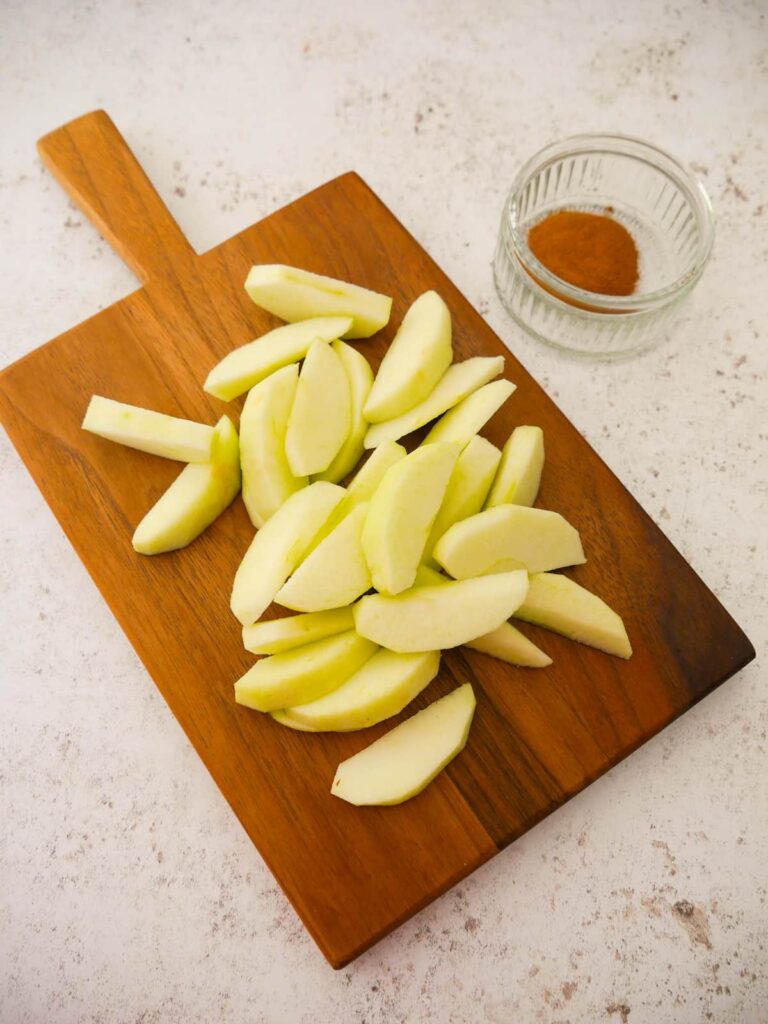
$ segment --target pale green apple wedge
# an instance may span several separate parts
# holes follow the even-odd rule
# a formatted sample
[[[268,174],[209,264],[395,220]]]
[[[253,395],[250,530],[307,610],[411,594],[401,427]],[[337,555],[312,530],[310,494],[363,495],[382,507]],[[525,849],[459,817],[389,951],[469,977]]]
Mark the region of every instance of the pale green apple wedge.
[[[315,342],[309,349],[300,374],[293,406],[290,413],[285,441],[285,452],[291,471],[297,476],[319,473],[328,468],[349,435],[352,423],[352,408],[350,384],[344,367],[337,353],[327,343]]]
[[[427,398],[452,362],[451,321],[450,313],[443,299],[433,290],[421,295],[409,308],[379,367],[372,389],[365,406],[365,418],[372,423],[381,422],[401,415]]]
[[[281,368],[304,358],[311,344],[317,340],[329,342],[339,338],[349,330],[352,323],[351,317],[325,317],[321,316],[278,327],[253,341],[230,351],[210,372],[203,386],[205,391],[224,401],[229,401],[239,396]]]
[[[538,493],[544,461],[543,431],[538,426],[518,426],[511,434],[503,448],[501,461],[486,502],[488,508],[504,504],[532,506]]]
[[[396,594],[412,586],[430,531],[443,499],[448,482],[459,453],[456,445],[434,445],[418,448],[390,468],[371,499],[362,535],[362,545],[375,588],[382,593]]]
[[[252,653],[265,655],[280,653],[355,628],[352,607],[343,607],[320,612],[301,614],[268,620],[262,620],[242,628],[244,648]]]
[[[269,711],[270,717],[279,724],[296,731],[311,733],[318,731],[295,720],[287,709]]]
[[[380,648],[368,661],[333,692],[312,702],[287,709],[291,720],[311,727],[313,731],[351,731],[372,726],[397,714],[421,692],[437,675],[440,662],[440,651],[401,654]]]
[[[178,549],[188,545],[206,529],[233,501],[240,489],[240,472],[238,434],[230,419],[224,415],[216,426],[212,458],[209,463],[189,463],[140,522],[133,536],[133,548],[140,553],[150,555]]]
[[[269,656],[260,660],[235,683],[235,698],[238,703],[259,711],[272,711],[316,700],[340,686],[376,652],[378,646],[351,630],[283,653]]]
[[[256,305],[288,322],[294,322],[317,316],[343,316],[352,318],[352,326],[342,335],[347,338],[367,338],[385,326],[389,319],[392,301],[390,297],[353,284],[285,265],[258,265],[251,268],[245,283],[245,290]]]
[[[505,570],[511,559],[523,564],[529,572],[535,573],[582,563],[586,561],[578,532],[559,514],[551,511],[514,505],[501,505],[483,511],[455,524],[440,538],[433,552],[435,560],[454,578],[465,579]]]
[[[523,602],[528,588],[528,575],[523,569],[462,581],[451,581],[432,586],[415,587],[395,596],[376,594],[363,597],[354,607],[355,624],[358,632],[384,647],[403,653],[427,650],[443,650],[464,644],[495,629],[508,619]]]
[[[307,485],[308,477],[294,477],[285,454],[285,439],[289,417],[296,393],[299,371],[295,363],[278,370],[250,390],[246,398],[240,420],[240,454],[243,483],[243,500],[253,525],[260,528],[291,494]]]
[[[203,463],[211,460],[215,438],[214,427],[112,400],[98,395],[92,395],[82,423],[82,429],[114,442],[142,451],[178,461]]]
[[[322,481],[310,485],[292,494],[255,535],[235,575],[230,604],[233,613],[243,625],[249,625],[262,615],[286,580],[304,558],[316,535],[344,495],[344,488]]]
[[[467,683],[459,687],[399,725],[369,746],[339,765],[331,789],[332,794],[356,806],[399,804],[423,791],[427,786],[465,746],[473,718],[476,703],[471,685]]]
[[[623,621],[603,600],[565,576],[552,573],[531,574],[529,591],[524,602],[513,615],[518,618],[561,634],[571,639],[625,659],[632,655],[632,650]]]
[[[399,417],[370,426],[366,434],[364,444],[367,449],[375,448],[387,439],[396,440],[414,431],[440,416],[475,391],[499,375],[504,370],[504,357],[476,357],[451,365],[426,399]]]
[[[356,466],[364,451],[364,438],[368,428],[368,423],[363,413],[363,408],[373,382],[373,372],[366,358],[349,345],[341,341],[335,341],[332,346],[341,361],[348,376],[351,399],[351,427],[347,437],[336,456],[326,470],[316,475],[315,479],[327,480],[333,483],[337,483],[344,479]]]
[[[422,443],[455,442],[464,448],[512,394],[516,390],[516,386],[505,379],[486,384],[465,398],[443,415],[432,428]]]
[[[362,534],[369,507],[367,502],[355,508],[330,534],[321,541],[294,572],[274,598],[277,603],[294,611],[317,612],[347,606],[371,588],[371,575],[362,546]]]
[[[444,498],[424,550],[423,561],[433,565],[431,554],[437,542],[450,526],[477,513],[482,509],[501,457],[501,452],[489,441],[478,435],[473,438],[459,456],[448,484]]]

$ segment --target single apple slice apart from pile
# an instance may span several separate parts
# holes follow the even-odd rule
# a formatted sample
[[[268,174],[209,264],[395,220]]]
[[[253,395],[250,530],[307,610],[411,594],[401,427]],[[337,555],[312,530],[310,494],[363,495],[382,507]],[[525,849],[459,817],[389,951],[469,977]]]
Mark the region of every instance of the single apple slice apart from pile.
[[[252,267],[245,282],[245,290],[255,305],[290,323],[320,316],[343,316],[352,318],[352,324],[342,335],[347,338],[367,338],[385,326],[389,319],[392,301],[390,297],[356,285],[285,265],[258,265]]]
[[[362,411],[373,382],[373,372],[366,358],[349,345],[341,341],[334,341],[332,347],[343,365],[348,378],[351,401],[351,426],[347,436],[338,452],[327,469],[316,475],[314,479],[326,480],[335,483],[342,481],[356,466],[364,451],[364,438],[368,428],[368,423]]]
[[[283,325],[254,340],[231,351],[210,371],[203,386],[205,391],[224,401],[230,401],[244,393],[279,369],[304,358],[311,344],[317,340],[329,342],[339,338],[351,328],[352,318],[343,317],[316,317],[293,324]]]
[[[106,439],[141,451],[178,461],[203,463],[211,460],[215,438],[215,427],[112,400],[98,395],[92,395],[82,423],[82,429]]]
[[[504,446],[499,467],[486,502],[487,509],[504,504],[532,506],[538,494],[544,461],[544,451],[543,434],[541,428],[534,426],[518,426],[512,433]]]
[[[141,521],[134,532],[132,543],[136,552],[151,555],[183,548],[194,540],[228,507],[240,490],[240,471],[238,434],[230,419],[224,415],[215,428],[215,441],[209,463],[189,463]]]
[[[443,415],[432,428],[422,443],[425,445],[440,442],[449,442],[458,443],[463,449],[515,391],[517,386],[505,379],[486,384],[465,398]]]
[[[633,654],[625,626],[620,616],[601,599],[566,576],[553,573],[537,573],[531,575],[529,590],[524,601],[514,614],[518,618],[561,634],[570,639],[596,648],[610,654],[627,659]]]
[[[467,683],[459,687],[399,725],[369,746],[339,765],[331,789],[332,794],[354,805],[392,805],[401,803],[421,792],[465,746],[473,718],[476,703],[471,685]]]
[[[243,628],[242,633],[244,649],[256,654],[265,655],[281,653],[330,636],[345,632],[354,628],[354,619],[352,607],[343,607],[320,612],[307,613],[256,622]]]
[[[372,423],[390,420],[405,413],[428,397],[452,362],[451,319],[447,305],[435,291],[428,291],[415,300],[408,310],[380,365],[364,410],[366,419]]]
[[[293,406],[290,413],[285,441],[285,451],[291,471],[298,476],[319,473],[328,468],[349,435],[352,421],[352,408],[349,378],[337,353],[327,343],[315,342],[309,349],[301,370]]]
[[[339,687],[377,651],[377,645],[351,630],[282,653],[269,656],[260,660],[235,683],[235,698],[238,703],[259,711],[267,712],[310,702],[319,698]]]

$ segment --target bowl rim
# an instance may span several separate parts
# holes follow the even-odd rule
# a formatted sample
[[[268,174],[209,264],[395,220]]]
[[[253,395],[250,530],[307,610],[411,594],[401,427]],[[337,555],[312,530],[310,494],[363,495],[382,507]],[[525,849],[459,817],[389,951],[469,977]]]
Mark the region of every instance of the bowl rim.
[[[584,133],[570,136],[548,144],[530,157],[519,170],[506,199],[503,214],[506,254],[520,263],[533,285],[552,302],[573,310],[580,306],[593,315],[642,312],[665,304],[688,290],[696,283],[709,259],[714,241],[714,215],[711,201],[701,181],[682,163],[662,148],[637,137],[620,133]],[[696,219],[699,231],[696,255],[686,272],[669,284],[650,292],[621,296],[592,292],[568,283],[553,273],[534,256],[521,232],[517,212],[517,200],[529,179],[553,163],[567,157],[600,152],[627,156],[650,165],[668,176],[685,194]]]

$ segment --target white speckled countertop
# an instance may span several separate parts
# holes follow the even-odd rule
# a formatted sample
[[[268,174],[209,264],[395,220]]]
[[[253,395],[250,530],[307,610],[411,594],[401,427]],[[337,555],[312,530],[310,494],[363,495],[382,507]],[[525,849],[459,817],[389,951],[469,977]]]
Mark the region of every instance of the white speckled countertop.
[[[7,0],[0,7],[0,223],[0,366],[131,291],[135,280],[37,162],[33,142],[52,127],[99,105],[109,110],[197,249],[205,249],[342,170],[357,169],[452,277],[621,477],[742,625],[759,651],[755,662],[608,775],[341,973],[327,967],[154,688],[3,434],[0,444],[0,821],[0,1020],[5,1024],[256,1022],[568,1024],[763,1024],[768,1018],[768,794],[765,650],[768,377],[767,332],[768,33],[761,3],[512,2],[508,0],[314,3],[310,2]],[[696,166],[716,205],[717,241],[711,265],[675,338],[652,354],[616,365],[577,363],[539,347],[509,322],[493,290],[490,263],[503,196],[521,161],[549,140],[583,130],[618,130],[652,139]]]

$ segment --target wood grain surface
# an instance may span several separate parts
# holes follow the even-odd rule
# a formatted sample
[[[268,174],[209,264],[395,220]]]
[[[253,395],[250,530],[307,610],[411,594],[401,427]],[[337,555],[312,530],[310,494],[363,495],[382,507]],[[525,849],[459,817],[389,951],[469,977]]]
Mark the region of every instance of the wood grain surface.
[[[358,176],[346,173],[203,255],[196,256],[105,112],[87,114],[41,140],[39,150],[46,165],[145,283],[136,292],[16,362],[0,375],[0,415],[7,432],[73,545],[203,761],[330,964],[341,967],[578,792],[752,659],[755,652],[738,626],[644,511],[443,273]],[[356,809],[328,792],[337,763],[392,727],[393,721],[357,734],[298,734],[234,703],[232,683],[254,660],[242,649],[240,628],[227,607],[233,574],[254,533],[239,499],[196,543],[180,552],[149,558],[135,554],[129,541],[137,522],[179,471],[178,465],[104,441],[79,429],[92,393],[211,423],[242,404],[224,405],[200,388],[210,368],[226,353],[279,323],[252,304],[242,288],[249,267],[256,262],[282,262],[348,280],[395,296],[390,326],[371,340],[353,343],[376,367],[407,307],[424,289],[437,289],[452,309],[456,358],[504,354],[507,375],[519,388],[483,432],[499,447],[518,423],[543,427],[548,455],[538,505],[562,512],[580,531],[589,561],[567,573],[606,599],[625,619],[635,654],[625,662],[529,626],[523,630],[555,659],[547,670],[517,669],[465,648],[445,654],[439,675],[404,716],[469,679],[479,704],[467,748],[423,794],[400,807]]]

